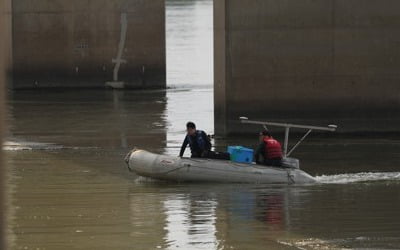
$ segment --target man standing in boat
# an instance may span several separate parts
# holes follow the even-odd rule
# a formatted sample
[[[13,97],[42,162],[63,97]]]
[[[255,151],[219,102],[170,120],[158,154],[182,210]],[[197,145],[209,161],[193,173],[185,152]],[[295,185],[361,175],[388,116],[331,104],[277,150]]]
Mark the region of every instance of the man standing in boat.
[[[179,156],[182,157],[187,146],[189,144],[191,152],[191,156],[192,158],[199,157],[208,157],[209,153],[211,150],[211,143],[209,138],[205,132],[201,130],[196,130],[196,125],[192,122],[187,122],[186,126],[187,130],[187,134],[182,144]]]
[[[255,152],[255,159],[256,163],[271,166],[282,166],[282,151],[281,144],[271,136],[270,132],[266,130],[265,130],[261,132],[260,133],[260,142]]]

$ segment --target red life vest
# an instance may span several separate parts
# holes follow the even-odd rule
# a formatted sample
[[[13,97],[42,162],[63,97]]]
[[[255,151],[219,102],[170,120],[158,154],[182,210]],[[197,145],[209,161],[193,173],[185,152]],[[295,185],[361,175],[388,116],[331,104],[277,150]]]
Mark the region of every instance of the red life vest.
[[[272,138],[264,138],[265,148],[265,155],[266,159],[281,159],[282,157],[282,153],[281,144],[276,140]]]

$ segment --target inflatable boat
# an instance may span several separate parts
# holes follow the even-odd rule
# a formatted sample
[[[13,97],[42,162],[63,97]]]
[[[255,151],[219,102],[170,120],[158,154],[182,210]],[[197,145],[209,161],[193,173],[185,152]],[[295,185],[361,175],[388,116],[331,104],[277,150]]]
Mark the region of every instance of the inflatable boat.
[[[197,158],[189,158],[169,156],[151,153],[145,150],[135,149],[129,152],[125,160],[130,170],[141,176],[155,178],[155,179],[173,181],[204,182],[233,183],[286,183],[290,184],[297,183],[314,183],[315,179],[311,176],[298,168],[298,160],[293,158],[283,158],[283,167],[273,167],[255,164],[239,163],[226,160],[221,160]]]
[[[268,166],[251,163],[240,163],[229,160],[225,160],[201,158],[190,158],[162,155],[153,153],[140,149],[134,149],[127,154],[125,160],[130,170],[141,176],[170,181],[207,182],[230,183],[269,183],[304,184],[316,182],[315,178],[303,171],[299,167],[299,160],[288,156],[304,139],[314,129],[332,131],[336,130],[336,125],[330,125],[327,127],[321,127],[278,123],[251,121],[244,117],[241,117],[242,123],[262,124],[266,129],[266,125],[285,127],[284,156],[281,167]],[[307,133],[293,147],[288,153],[287,148],[289,130],[291,127],[309,129]]]

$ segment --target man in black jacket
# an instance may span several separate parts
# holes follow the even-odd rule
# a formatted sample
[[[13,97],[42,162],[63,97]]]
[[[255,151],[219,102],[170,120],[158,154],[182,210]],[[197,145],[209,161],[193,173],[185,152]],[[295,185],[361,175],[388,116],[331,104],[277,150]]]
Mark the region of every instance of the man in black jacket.
[[[191,156],[192,158],[199,157],[208,157],[209,153],[211,150],[211,143],[209,138],[205,132],[201,130],[196,130],[196,125],[192,122],[187,122],[186,126],[187,130],[187,134],[182,144],[179,156],[182,157],[187,146],[189,144],[191,152]]]

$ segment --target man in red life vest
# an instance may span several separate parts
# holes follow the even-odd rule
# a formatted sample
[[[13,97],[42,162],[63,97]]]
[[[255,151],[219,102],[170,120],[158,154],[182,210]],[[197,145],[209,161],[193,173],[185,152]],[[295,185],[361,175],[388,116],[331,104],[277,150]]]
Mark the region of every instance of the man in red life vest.
[[[256,163],[271,166],[282,166],[282,151],[281,144],[271,136],[271,134],[266,130],[265,130],[260,133],[260,143],[257,148],[255,152],[255,157]]]

